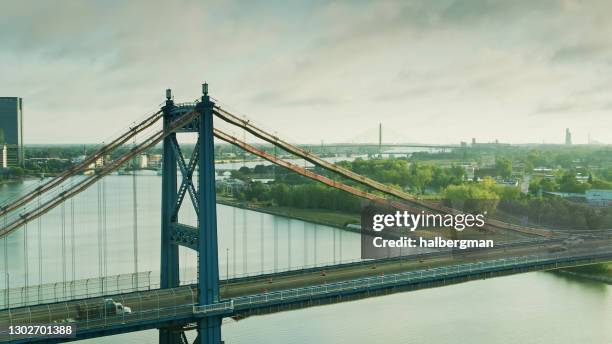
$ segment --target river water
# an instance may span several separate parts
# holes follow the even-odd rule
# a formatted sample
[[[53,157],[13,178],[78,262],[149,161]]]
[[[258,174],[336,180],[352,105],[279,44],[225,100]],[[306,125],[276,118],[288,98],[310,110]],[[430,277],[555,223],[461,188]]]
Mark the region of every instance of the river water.
[[[513,276],[477,281],[446,287],[397,294],[338,304],[248,318],[240,321],[224,320],[222,331],[225,343],[480,343],[484,344],[509,343],[612,343],[612,286],[548,273],[530,273]],[[28,226],[0,243],[0,288],[14,287],[44,283],[134,272],[134,252],[137,251],[138,271],[150,271],[157,277],[159,264],[160,176],[149,175],[136,177],[136,192],[132,191],[134,179],[130,176],[111,176],[104,178],[104,183],[93,187]],[[315,264],[321,265],[359,259],[359,238],[357,234],[286,218],[218,205],[219,259],[221,277],[282,270]],[[145,331],[124,335],[88,340],[92,343],[147,343],[156,341],[157,331]],[[180,249],[181,280],[186,282],[195,279],[195,254],[187,249]],[[0,198],[10,197],[31,186],[34,180],[22,183],[0,185]],[[195,216],[187,203],[180,211],[181,222],[193,225]],[[136,247],[133,240],[135,217],[138,238]]]

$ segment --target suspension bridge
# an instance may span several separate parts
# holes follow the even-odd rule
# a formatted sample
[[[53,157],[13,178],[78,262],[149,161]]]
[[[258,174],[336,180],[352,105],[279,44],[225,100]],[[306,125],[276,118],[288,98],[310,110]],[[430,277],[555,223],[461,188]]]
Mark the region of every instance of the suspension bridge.
[[[313,224],[283,220],[252,211],[243,211],[240,222],[235,209],[217,204],[215,180],[215,139],[226,142],[301,176],[353,195],[367,202],[413,212],[457,214],[458,210],[422,199],[339,166],[289,142],[221,106],[208,93],[208,85],[204,83],[201,98],[194,102],[175,103],[169,89],[162,107],[110,140],[83,160],[57,176],[28,186],[3,202],[0,208],[0,237],[2,241],[4,290],[0,290],[0,330],[17,324],[76,324],[76,337],[56,339],[0,333],[0,342],[52,342],[83,339],[158,328],[160,343],[188,343],[187,331],[196,330],[195,343],[221,343],[221,320],[226,317],[238,318],[409,290],[442,286],[484,278],[612,261],[612,237],[609,231],[582,232],[581,241],[564,250],[557,249],[569,237],[578,233],[512,224],[496,218],[486,219],[485,231],[489,233],[508,233],[517,239],[500,243],[492,249],[444,250],[417,252],[374,260],[358,259],[360,241],[339,230],[329,230]],[[161,178],[150,176],[116,176],[117,171],[143,153],[161,143],[163,152]],[[327,172],[323,175],[294,162],[262,150],[224,129],[223,125],[237,128]],[[131,311],[108,312],[104,306],[110,299]],[[84,174],[93,164],[97,166],[92,173]]]

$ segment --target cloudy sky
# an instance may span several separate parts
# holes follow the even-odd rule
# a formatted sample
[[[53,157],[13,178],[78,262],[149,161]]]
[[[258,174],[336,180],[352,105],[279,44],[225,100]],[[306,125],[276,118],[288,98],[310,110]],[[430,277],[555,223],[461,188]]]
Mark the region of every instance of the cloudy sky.
[[[26,143],[69,143],[102,141],[153,110],[164,100],[164,89],[172,88],[177,100],[192,100],[199,96],[201,82],[209,81],[211,94],[229,108],[294,141],[309,142],[375,141],[375,129],[380,121],[388,130],[388,141],[454,143],[474,137],[480,141],[561,143],[566,126],[572,130],[575,143],[586,143],[589,134],[598,141],[612,143],[612,31],[611,1],[495,1],[477,0],[455,1],[270,1],[257,4],[252,1],[5,1],[0,1],[0,95],[24,97]]]

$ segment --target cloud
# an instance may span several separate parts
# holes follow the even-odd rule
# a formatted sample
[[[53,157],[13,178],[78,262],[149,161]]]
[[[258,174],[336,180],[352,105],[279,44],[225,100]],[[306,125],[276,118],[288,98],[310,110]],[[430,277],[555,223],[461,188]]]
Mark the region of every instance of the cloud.
[[[411,127],[411,141],[454,142],[481,135],[516,141],[541,141],[541,136],[558,137],[558,133],[533,126],[511,133],[501,125],[509,121],[527,122],[536,114],[566,113],[564,127],[581,123],[576,113],[585,109],[601,117],[605,111],[606,91],[579,96],[594,85],[609,85],[612,81],[609,53],[612,25],[607,18],[612,6],[608,1],[562,1],[423,0],[415,1],[264,2],[228,1],[87,1],[21,1],[3,5],[0,14],[0,76],[0,93],[24,96],[26,109],[26,139],[30,142],[89,142],[102,140],[161,103],[165,88],[171,87],[178,99],[190,100],[198,96],[199,84],[208,80],[213,95],[276,131],[305,142],[336,141],[353,136],[347,131],[364,130],[381,121],[398,128]],[[591,131],[599,137],[605,137],[601,124]],[[434,131],[426,120],[431,118],[440,124]],[[73,129],[90,127],[94,122],[97,131]]]
[[[580,109],[579,105],[571,103],[559,103],[555,104],[543,104],[538,106],[534,112],[534,114],[543,115],[549,115],[547,114],[557,115],[571,111],[575,110]]]
[[[569,62],[578,63],[588,61],[604,56],[610,57],[610,51],[607,45],[583,44],[578,44],[580,45],[575,45],[563,47],[554,52],[553,56],[551,57],[551,61],[556,62]]]

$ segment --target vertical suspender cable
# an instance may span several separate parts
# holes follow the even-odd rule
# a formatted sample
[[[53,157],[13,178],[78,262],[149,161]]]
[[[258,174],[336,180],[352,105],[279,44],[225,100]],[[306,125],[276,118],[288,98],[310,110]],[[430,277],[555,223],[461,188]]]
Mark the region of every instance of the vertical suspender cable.
[[[232,207],[233,222],[232,231],[232,240],[233,244],[232,253],[232,271],[234,278],[236,275],[236,264],[237,262],[236,255],[236,206]]]
[[[8,236],[5,236],[3,239],[4,262],[4,271],[5,285],[6,283],[5,290],[5,307],[8,308],[9,306],[9,295],[10,281],[8,265]],[[4,218],[4,226],[6,226],[7,218],[6,220],[7,215],[5,213]]]
[[[278,268],[278,218],[274,217],[274,272],[277,272]]]
[[[316,266],[318,264],[317,255],[317,235],[318,227],[316,223],[315,222],[313,231],[314,233],[314,241],[313,245],[314,249],[313,264]]]
[[[71,293],[73,297],[74,295],[74,284],[76,280],[75,259],[75,233],[74,210],[74,200],[72,197],[70,201],[71,231],[71,272],[72,276]]]
[[[62,202],[61,207],[61,249],[62,275],[63,287],[62,289],[64,298],[66,295],[66,230],[65,207],[65,202]]]
[[[98,276],[103,293],[104,289],[103,287],[102,272],[102,235],[101,212],[101,184],[97,182],[97,229],[98,229],[97,233],[98,239],[97,243],[98,247]]]
[[[132,173],[132,190],[133,212],[133,251],[134,267],[133,265],[135,276],[135,285],[137,289],[139,285],[138,276],[138,224],[137,201],[137,180],[135,170]]]
[[[107,234],[107,215],[106,217],[107,212],[106,189],[106,185],[104,177],[101,181],[102,183],[102,207],[103,241],[103,274],[104,280],[106,283],[106,278],[108,274],[107,267],[107,239],[108,241]]]
[[[248,250],[247,229],[247,218],[246,209],[243,209],[242,212],[243,216],[242,217],[242,224],[243,230],[242,241],[243,239],[242,247],[243,255],[242,253],[243,261],[243,274],[247,274],[247,254]]]
[[[25,269],[24,275],[25,295],[25,299],[27,302],[28,298],[29,276],[28,277],[29,273],[28,250],[28,223],[25,223],[24,228],[24,271]]]
[[[332,241],[333,247],[333,262],[335,265],[336,261],[336,233],[337,229],[335,227],[332,231],[333,235],[333,243]]]
[[[242,237],[242,252],[243,262],[242,273],[246,275],[247,269],[247,232],[246,225],[247,227],[246,220],[246,210],[242,208],[242,226],[243,230]],[[245,167],[246,165],[246,151],[242,149],[242,158],[243,162],[242,166]],[[246,142],[246,131],[247,130],[243,129],[243,142]]]
[[[303,261],[303,265],[306,266],[308,265],[308,245],[307,226],[307,222],[304,221],[303,224],[303,245],[304,245],[303,249],[304,257]]]
[[[292,238],[291,231],[292,233],[291,223],[289,219],[287,219],[288,233],[288,242],[287,246],[288,254],[288,271],[289,269],[290,271],[292,262],[291,261],[291,250]]]
[[[38,240],[37,244],[38,250],[38,275],[39,285],[43,285],[43,272],[42,263],[43,259],[42,254],[42,217],[38,217],[37,222],[37,234]],[[38,288],[38,293],[37,297],[40,302],[42,292],[41,288]],[[40,194],[37,198],[37,206],[40,207]]]
[[[5,290],[5,307],[8,308],[9,306],[9,296],[10,282],[8,266],[8,236],[5,236],[3,239],[4,262],[4,268]]]
[[[181,261],[183,265],[182,269],[182,273],[179,273],[179,285],[183,285],[182,281],[190,280],[187,277],[187,255],[186,250],[182,249],[179,245],[178,251],[179,250],[180,255],[179,266],[179,270]]]
[[[274,181],[276,181],[276,164],[272,164],[273,176]],[[275,145],[273,145],[273,154],[276,159],[277,157],[277,146]],[[276,133],[275,134],[276,136]]]
[[[343,239],[343,230],[340,230],[339,233],[339,260],[341,264],[343,260],[342,257]]]
[[[246,163],[246,150],[242,150],[243,163],[243,167],[245,167]],[[246,142],[246,131],[243,127],[243,142]]]
[[[261,272],[263,275],[264,267],[264,214],[260,212],[260,258]]]

